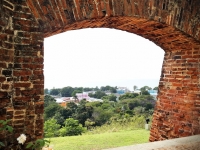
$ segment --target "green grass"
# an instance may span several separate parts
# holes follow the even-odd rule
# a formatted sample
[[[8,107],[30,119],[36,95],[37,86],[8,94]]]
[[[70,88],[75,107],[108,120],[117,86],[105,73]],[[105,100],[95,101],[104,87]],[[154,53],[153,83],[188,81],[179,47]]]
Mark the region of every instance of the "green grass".
[[[71,136],[63,137],[51,138],[51,144],[55,150],[99,150],[108,148],[112,148],[116,147],[125,146],[148,142],[149,137],[150,133],[149,131],[143,129],[140,129],[136,130],[122,131],[106,133],[96,134],[85,134],[81,136]]]

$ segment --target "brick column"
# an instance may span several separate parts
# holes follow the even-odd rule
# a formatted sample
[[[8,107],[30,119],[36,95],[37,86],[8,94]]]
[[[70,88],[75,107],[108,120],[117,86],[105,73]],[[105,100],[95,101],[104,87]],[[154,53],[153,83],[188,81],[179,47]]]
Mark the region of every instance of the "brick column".
[[[198,134],[200,134],[200,83],[199,85],[200,65],[200,43],[191,38],[188,38],[188,42],[180,39],[181,43],[175,42],[171,44],[170,43],[172,51],[166,51],[163,65],[161,77],[159,85],[159,90],[158,99],[155,111],[153,117],[153,121],[151,131],[150,141],[155,141],[188,136]]]
[[[17,143],[16,138],[23,132],[27,137],[27,142],[43,137],[43,91],[44,87],[43,64],[43,33],[39,30],[41,30],[31,13],[29,8],[26,5],[25,1],[12,1],[0,0],[0,42],[0,102],[0,119],[11,119],[11,124],[14,128],[13,133],[0,136],[0,140],[7,141],[7,149],[9,146],[14,148]]]

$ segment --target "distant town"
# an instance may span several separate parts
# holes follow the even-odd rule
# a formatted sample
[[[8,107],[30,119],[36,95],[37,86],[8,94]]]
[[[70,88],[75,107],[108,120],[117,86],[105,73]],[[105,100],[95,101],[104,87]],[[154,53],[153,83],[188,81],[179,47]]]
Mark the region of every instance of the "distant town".
[[[70,87],[65,87],[61,89],[57,88],[58,89],[52,88],[54,89],[45,89],[45,94],[48,95],[49,95],[54,98],[59,105],[66,108],[67,104],[71,102],[78,103],[82,100],[86,100],[88,102],[94,102],[98,101],[99,102],[103,102],[104,97],[102,96],[114,96],[115,100],[118,101],[119,101],[120,96],[124,95],[128,93],[132,93],[136,94],[141,95],[144,93],[144,95],[150,95],[156,100],[157,95],[158,91],[158,87],[154,87],[153,90],[151,87],[145,86],[139,89],[138,89],[136,85],[133,89],[135,90],[130,90],[126,87],[114,87],[108,86],[102,87],[99,89],[98,87],[94,88],[83,88],[81,87],[77,88],[73,88],[69,86]],[[101,96],[95,96],[96,93],[100,93],[99,95],[103,95]],[[70,93],[69,91],[74,91]]]

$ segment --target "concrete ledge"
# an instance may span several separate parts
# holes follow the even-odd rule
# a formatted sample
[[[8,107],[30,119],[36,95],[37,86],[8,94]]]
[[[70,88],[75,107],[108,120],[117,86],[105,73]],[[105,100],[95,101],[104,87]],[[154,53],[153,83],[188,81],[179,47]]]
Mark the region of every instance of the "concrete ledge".
[[[146,143],[142,144],[133,145],[131,146],[127,146],[115,148],[107,149],[108,150],[200,150],[200,135],[194,135],[196,136],[191,136],[187,137],[179,138],[168,140],[153,142]]]

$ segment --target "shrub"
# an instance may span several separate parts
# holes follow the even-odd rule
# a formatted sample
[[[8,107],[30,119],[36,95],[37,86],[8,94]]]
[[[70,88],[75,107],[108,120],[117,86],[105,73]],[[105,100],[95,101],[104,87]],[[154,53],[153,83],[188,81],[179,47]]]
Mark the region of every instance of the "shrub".
[[[69,136],[80,135],[85,131],[85,127],[84,129],[81,124],[79,124],[78,120],[74,120],[73,118],[70,118],[65,120],[65,125],[64,127],[60,129],[60,135],[63,136]]]
[[[44,125],[45,137],[54,137],[59,136],[59,131],[58,131],[60,127],[60,126],[61,125],[57,124],[57,120],[53,118],[50,119],[46,121],[45,121]]]

